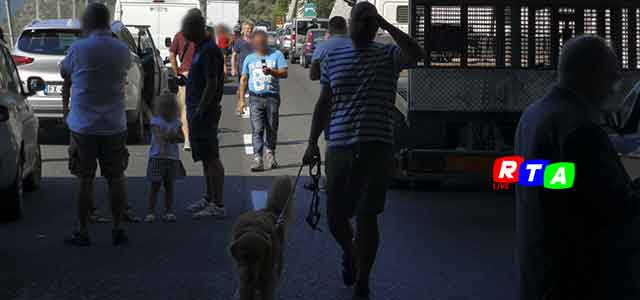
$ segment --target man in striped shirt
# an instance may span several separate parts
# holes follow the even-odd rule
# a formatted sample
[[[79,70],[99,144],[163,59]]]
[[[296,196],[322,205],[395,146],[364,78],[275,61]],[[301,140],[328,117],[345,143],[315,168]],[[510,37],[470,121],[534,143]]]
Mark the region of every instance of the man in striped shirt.
[[[319,137],[324,130],[328,145],[326,164],[328,197],[327,210],[330,230],[343,251],[343,280],[347,286],[353,285],[356,298],[367,299],[369,294],[369,278],[379,244],[378,216],[384,209],[387,187],[394,168],[392,146],[394,138],[392,113],[399,74],[402,69],[415,64],[423,57],[423,49],[409,36],[389,23],[377,13],[376,8],[368,2],[361,2],[352,9],[350,29],[352,43],[337,47],[328,52],[322,63],[321,81],[322,91],[314,112],[308,147],[302,162],[309,165],[320,158],[320,151],[317,144]],[[383,45],[373,41],[379,28],[387,31],[398,45]],[[354,244],[354,231],[349,220],[355,216],[357,225]]]

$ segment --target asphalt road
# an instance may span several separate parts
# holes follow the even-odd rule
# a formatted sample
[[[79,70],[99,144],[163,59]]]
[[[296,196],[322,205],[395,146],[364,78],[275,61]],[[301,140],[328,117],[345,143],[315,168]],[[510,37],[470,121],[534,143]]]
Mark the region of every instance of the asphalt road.
[[[230,217],[223,220],[194,220],[182,209],[190,202],[198,199],[203,191],[200,167],[194,164],[187,152],[182,157],[189,177],[176,185],[178,223],[133,224],[128,227],[131,242],[127,247],[116,248],[111,245],[109,224],[92,225],[90,229],[93,245],[88,248],[70,248],[61,242],[74,228],[74,182],[67,169],[68,158],[65,134],[63,130],[49,130],[43,136],[44,180],[40,191],[25,196],[25,218],[17,222],[0,224],[0,299],[231,299],[237,285],[227,248],[231,227],[238,214],[262,206],[274,175],[296,174],[304,150],[314,103],[319,91],[317,84],[307,81],[306,71],[296,66],[291,69],[291,77],[282,84],[283,94],[278,159],[283,168],[253,175],[249,171],[251,146],[245,140],[250,131],[249,121],[235,116],[234,86],[230,86],[223,101],[221,153],[227,172],[225,195]],[[396,190],[390,193],[386,212],[381,218],[382,242],[372,284],[375,299],[513,299],[515,292],[513,261],[514,231],[513,200],[510,195],[449,189],[431,188],[418,191]],[[284,278],[279,290],[279,299],[323,300],[332,299],[350,299],[350,290],[341,286],[339,251],[322,221],[323,232],[312,232],[304,221],[310,197],[306,191],[299,189],[296,196],[297,217],[290,230],[286,252]],[[148,146],[132,144],[128,186],[130,202],[141,216],[146,212],[147,184],[145,178]],[[104,181],[99,180],[96,190],[99,207],[107,213]]]

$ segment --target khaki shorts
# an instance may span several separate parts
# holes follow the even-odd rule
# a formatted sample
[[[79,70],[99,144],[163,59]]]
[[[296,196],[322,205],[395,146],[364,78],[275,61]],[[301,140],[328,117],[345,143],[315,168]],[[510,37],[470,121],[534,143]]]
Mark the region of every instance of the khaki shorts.
[[[366,142],[347,146],[328,148],[326,156],[327,192],[328,200],[341,216],[350,218],[356,216],[368,216],[377,215],[383,212],[385,207],[387,190],[393,173],[394,165],[392,145],[375,142]]]
[[[126,147],[127,133],[105,136],[87,135],[83,135],[72,132],[70,137],[69,156],[69,169],[72,174],[80,178],[95,178],[99,161],[102,176],[111,179],[116,179],[124,177],[124,171],[127,169],[129,160],[129,153]]]

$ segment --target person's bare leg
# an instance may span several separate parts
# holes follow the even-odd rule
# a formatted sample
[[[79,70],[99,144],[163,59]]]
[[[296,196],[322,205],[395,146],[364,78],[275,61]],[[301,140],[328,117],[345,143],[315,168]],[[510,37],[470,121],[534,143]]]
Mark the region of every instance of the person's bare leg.
[[[93,178],[77,178],[78,186],[78,190],[77,199],[78,209],[79,231],[82,233],[87,233],[87,229],[89,218],[94,201],[95,195],[94,185],[95,179]]]
[[[375,262],[379,245],[380,235],[379,237],[378,219],[377,214],[373,216],[357,216],[356,250],[358,259],[358,275],[356,285],[358,287],[368,289],[369,284],[370,274]]]
[[[149,196],[149,209],[148,213],[151,214],[155,214],[157,199],[158,194],[161,187],[161,183],[159,182],[152,182],[151,184]]]
[[[117,229],[121,228],[122,215],[124,210],[125,204],[127,203],[126,184],[126,180],[125,176],[120,178],[115,178],[107,179],[108,183],[110,200],[111,200],[111,207],[113,219],[114,228]]]
[[[169,179],[165,179],[164,182],[165,202],[165,215],[166,213],[170,213],[172,212],[174,197],[174,184],[173,180]]]
[[[215,200],[214,199],[213,187],[212,183],[211,178],[209,174],[209,163],[207,160],[203,160],[202,163],[203,167],[204,185],[206,200],[210,203]]]
[[[220,159],[217,158],[212,160],[210,164],[208,164],[208,172],[210,180],[210,187],[214,189],[211,194],[213,195],[213,200],[216,205],[220,207],[224,207],[224,201],[223,197],[224,189],[224,180],[225,172],[224,167]]]
[[[343,283],[347,286],[353,285],[356,279],[357,271],[357,259],[354,244],[354,231],[350,219],[339,212],[334,202],[328,199],[327,204],[327,218],[330,231],[333,237],[339,245],[343,252],[342,263],[342,269]]]
[[[179,92],[180,94],[178,95],[179,101],[182,126],[182,134],[183,132],[185,142],[184,145],[190,147],[189,132],[189,124],[187,119],[186,98],[186,88],[184,87],[180,87]]]

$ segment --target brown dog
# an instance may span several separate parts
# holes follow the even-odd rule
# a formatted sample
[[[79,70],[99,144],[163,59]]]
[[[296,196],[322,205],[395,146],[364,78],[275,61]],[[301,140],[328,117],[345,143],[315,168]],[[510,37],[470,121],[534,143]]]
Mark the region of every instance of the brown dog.
[[[233,228],[230,252],[235,261],[239,278],[239,299],[244,300],[252,300],[256,299],[269,300],[275,299],[275,290],[282,272],[284,243],[286,227],[292,216],[293,199],[287,201],[293,189],[291,179],[287,176],[275,178],[272,189],[268,197],[266,208],[258,211],[248,212],[240,216]],[[284,211],[285,218],[283,224],[277,225],[278,217]]]

